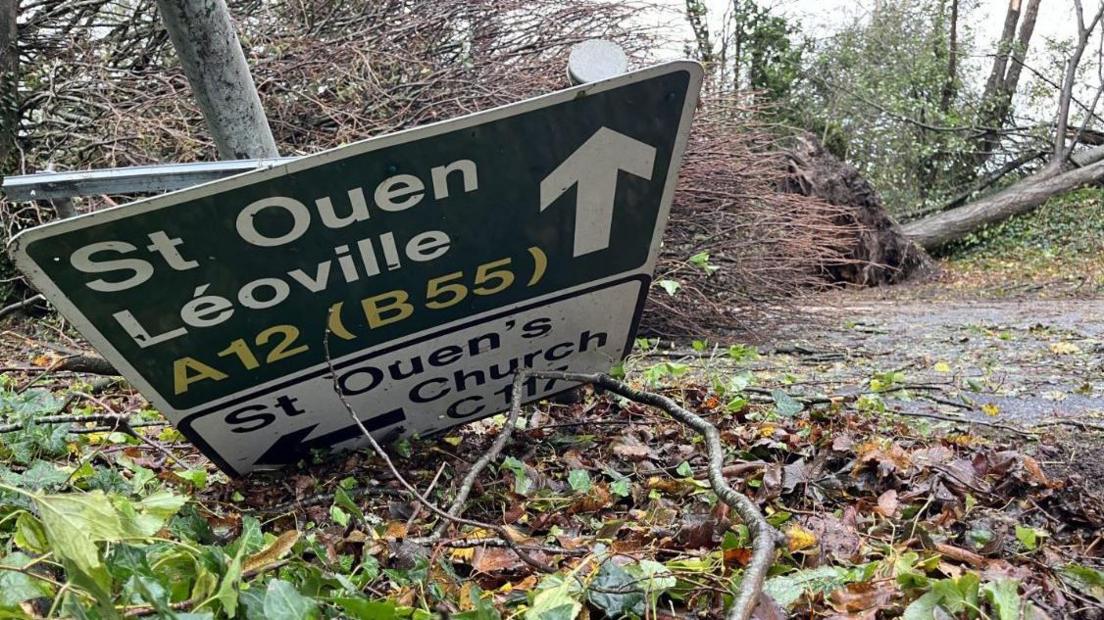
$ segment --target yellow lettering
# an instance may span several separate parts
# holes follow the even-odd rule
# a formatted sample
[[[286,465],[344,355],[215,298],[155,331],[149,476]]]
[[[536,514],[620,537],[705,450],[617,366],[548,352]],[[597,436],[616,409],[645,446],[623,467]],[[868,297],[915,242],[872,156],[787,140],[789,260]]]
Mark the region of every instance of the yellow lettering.
[[[179,358],[174,363],[174,392],[178,395],[186,392],[191,384],[203,380],[210,380],[219,381],[226,379],[228,375],[190,357]]]
[[[404,290],[396,290],[363,299],[361,302],[370,328],[373,329],[406,319],[413,313],[414,307],[406,301],[410,298]]]

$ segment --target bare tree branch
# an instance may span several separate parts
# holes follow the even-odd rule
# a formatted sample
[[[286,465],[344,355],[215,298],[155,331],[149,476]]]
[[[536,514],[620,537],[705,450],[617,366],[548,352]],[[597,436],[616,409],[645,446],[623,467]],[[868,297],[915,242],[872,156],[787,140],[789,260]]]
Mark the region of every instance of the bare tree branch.
[[[754,537],[752,558],[745,570],[739,589],[727,615],[728,620],[748,620],[755,610],[766,574],[773,563],[776,545],[783,540],[781,534],[768,524],[756,505],[748,497],[730,487],[723,473],[725,454],[718,430],[712,423],[681,406],[670,398],[657,394],[638,390],[625,383],[603,374],[588,374],[552,371],[529,371],[527,376],[590,384],[634,401],[660,409],[679,422],[691,428],[703,437],[708,454],[708,480],[715,494],[738,514]]]
[[[1104,3],[1099,4],[1099,8],[1086,26],[1084,11],[1081,0],[1074,0],[1078,31],[1077,43],[1068,62],[1060,94],[1056,128],[1054,136],[1054,149],[1051,165],[1056,168],[1066,164],[1072,152],[1074,144],[1066,144],[1073,90],[1076,85],[1077,72],[1083,55],[1092,33],[1104,15]]]
[[[390,457],[365,426],[341,390],[330,354],[329,339],[330,332],[326,330],[323,340],[326,361],[333,383],[333,389],[342,405],[365,437],[372,448],[383,461],[394,478],[399,482],[401,486],[431,512],[439,517],[455,523],[477,528],[494,531],[521,560],[540,572],[547,573],[555,572],[553,568],[537,560],[519,546],[513,539],[510,532],[504,527],[494,524],[481,522],[453,515],[439,507],[426,497],[401,474]],[[511,412],[521,407],[520,390],[515,390],[511,397]]]

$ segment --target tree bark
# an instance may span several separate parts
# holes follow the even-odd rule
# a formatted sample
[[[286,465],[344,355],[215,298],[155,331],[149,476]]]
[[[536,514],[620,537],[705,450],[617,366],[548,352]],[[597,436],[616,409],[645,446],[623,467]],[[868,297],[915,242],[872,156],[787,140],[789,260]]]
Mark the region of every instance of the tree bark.
[[[1087,166],[1066,171],[1050,166],[1001,191],[959,208],[948,211],[905,225],[902,232],[911,240],[929,251],[938,249],[950,243],[961,239],[971,232],[983,226],[997,223],[1013,216],[1028,212],[1041,205],[1054,196],[1104,180],[1104,159]]]
[[[1029,0],[1024,12],[1019,35],[1015,47],[1012,51],[1011,62],[1004,80],[1003,88],[1009,106],[1012,97],[1017,89],[1030,41],[1033,35],[1040,7],[1040,0]]]
[[[4,175],[15,170],[16,151],[15,142],[17,133],[18,113],[18,30],[17,26],[18,0],[0,0],[0,184]]]
[[[988,102],[994,98],[1004,82],[1008,58],[1013,44],[1020,13],[1021,0],[1009,0],[1009,6],[1007,10],[1001,36],[997,44],[996,52],[990,74],[982,98],[983,102]]]
[[[948,113],[956,90],[958,45],[957,41],[959,10],[959,0],[951,0],[951,11],[949,29],[948,52],[948,67],[941,98],[940,109],[944,114]]]
[[[706,5],[700,0],[686,0],[686,15],[695,39],[698,50],[699,59],[706,67],[708,72],[712,67],[714,56],[714,51],[708,28],[707,11]]]
[[[1018,86],[1027,52],[1034,30],[1040,7],[1040,0],[1028,0],[1026,8],[1022,4],[1022,0],[1010,0],[1009,6],[991,71],[982,98],[982,109],[978,116],[978,126],[985,129],[980,141],[974,161],[977,168],[981,169],[989,160],[1000,143],[1001,130],[1011,110],[1012,100]],[[1018,39],[1015,35],[1018,23],[1020,27]]]

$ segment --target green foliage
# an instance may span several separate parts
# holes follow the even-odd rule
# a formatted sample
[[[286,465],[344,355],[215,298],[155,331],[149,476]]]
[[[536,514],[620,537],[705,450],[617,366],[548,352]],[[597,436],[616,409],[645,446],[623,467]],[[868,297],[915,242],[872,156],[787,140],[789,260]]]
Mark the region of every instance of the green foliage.
[[[1058,572],[1064,581],[1085,595],[1092,597],[1104,604],[1104,571],[1078,564],[1068,564]]]
[[[999,224],[983,228],[968,235],[964,240],[949,247],[946,252],[952,260],[981,262],[1013,259],[1030,262],[1049,259],[1099,256],[1104,248],[1104,189],[1088,188],[1071,192],[1054,198],[1032,212],[1013,217]]]
[[[775,412],[784,417],[791,417],[799,413],[804,409],[804,405],[780,389],[775,389],[771,391],[771,397],[774,402],[774,408]]]
[[[808,44],[800,38],[799,24],[773,13],[771,7],[765,7],[755,0],[734,0],[731,5],[729,28],[732,42],[726,52],[723,74],[719,76],[723,84],[737,88],[758,91],[770,101],[779,104],[783,110],[802,72],[804,57]]]
[[[533,486],[533,482],[526,471],[524,463],[513,457],[506,457],[500,467],[514,474],[514,484],[513,491],[519,495],[528,495]]]
[[[637,583],[637,579],[623,568],[610,561],[602,562],[600,569],[592,582],[592,586],[588,591],[588,601],[611,618],[638,617],[643,616],[645,611],[645,602],[644,593]]]
[[[574,469],[569,472],[568,478],[568,482],[573,491],[577,493],[586,493],[590,491],[592,487],[592,482],[588,472],[581,469]]]
[[[957,193],[974,174],[974,163],[969,154],[975,147],[976,134],[970,129],[975,122],[980,94],[977,69],[975,64],[959,62],[954,80],[948,78],[948,2],[944,0],[886,0],[869,18],[854,22],[817,45],[805,66],[805,76],[791,98],[794,117],[791,122],[816,133],[831,153],[842,155],[871,181],[892,213],[903,215],[946,200]],[[973,47],[970,31],[964,27],[959,23],[958,49],[960,58],[968,58]]]
[[[700,252],[690,257],[689,262],[693,265],[704,271],[710,275],[721,269],[710,262],[710,254],[707,252]]]
[[[785,608],[791,608],[805,593],[818,592],[826,593],[850,583],[863,580],[864,573],[863,569],[848,569],[832,566],[824,566],[819,568],[798,570],[787,574],[773,577],[767,580],[764,586],[764,592],[770,596],[780,605]]]
[[[656,385],[662,380],[666,378],[677,378],[686,374],[690,369],[690,365],[669,361],[665,361],[647,368],[642,375],[646,383],[650,385]]]

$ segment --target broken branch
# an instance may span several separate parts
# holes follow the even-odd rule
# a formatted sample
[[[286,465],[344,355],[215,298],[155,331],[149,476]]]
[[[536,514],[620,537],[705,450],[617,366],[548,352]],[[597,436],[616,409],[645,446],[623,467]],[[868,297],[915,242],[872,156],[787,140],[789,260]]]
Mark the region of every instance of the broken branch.
[[[755,610],[766,574],[773,562],[775,548],[784,538],[765,519],[759,509],[748,497],[732,488],[724,478],[724,451],[717,428],[711,423],[665,396],[638,390],[625,383],[603,374],[590,374],[550,371],[530,371],[527,376],[590,384],[631,400],[660,409],[697,432],[704,438],[709,460],[708,479],[715,494],[739,515],[753,536],[753,553],[733,602],[727,614],[728,620],[748,620]],[[519,399],[519,391],[515,382],[514,398]]]

